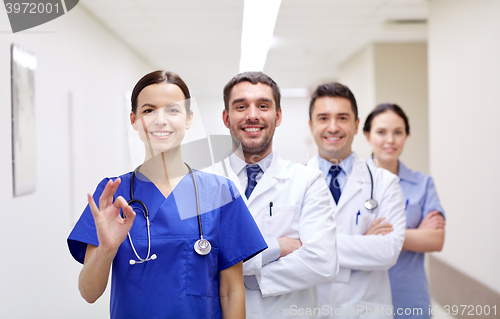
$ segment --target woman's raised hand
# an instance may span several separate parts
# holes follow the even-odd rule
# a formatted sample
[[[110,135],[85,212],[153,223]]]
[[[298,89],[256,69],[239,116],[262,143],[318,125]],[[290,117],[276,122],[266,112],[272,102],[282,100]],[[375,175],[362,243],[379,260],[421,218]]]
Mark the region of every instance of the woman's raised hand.
[[[117,197],[113,203],[113,197],[121,181],[120,177],[113,181],[109,180],[99,199],[99,206],[98,208],[92,196],[88,193],[88,201],[95,223],[99,242],[99,246],[107,251],[117,251],[118,248],[125,239],[132,226],[135,217],[135,213],[132,208],[122,196]],[[120,214],[120,208],[121,208],[126,218],[122,218]]]

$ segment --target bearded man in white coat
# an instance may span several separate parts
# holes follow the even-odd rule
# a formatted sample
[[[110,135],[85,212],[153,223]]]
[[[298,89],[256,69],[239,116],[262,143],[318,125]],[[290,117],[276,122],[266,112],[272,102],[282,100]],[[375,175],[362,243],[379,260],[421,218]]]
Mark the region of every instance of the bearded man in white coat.
[[[351,146],[354,136],[357,132],[359,123],[356,101],[350,89],[339,83],[328,83],[319,86],[312,95],[309,113],[310,118],[309,123],[311,132],[318,147],[318,154],[311,159],[307,165],[321,170],[335,202],[336,221],[338,226],[338,253],[340,269],[337,278],[333,283],[318,286],[319,304],[321,309],[320,318],[393,318],[392,303],[388,269],[396,263],[404,242],[406,222],[404,210],[404,204],[397,176],[384,169],[375,167],[370,167],[352,151]],[[371,199],[376,200],[378,207],[371,209],[374,205],[364,204]]]
[[[245,72],[234,77],[224,88],[224,103],[223,120],[232,137],[234,154],[209,169],[213,173],[224,175],[232,180],[245,200],[269,248],[245,262],[243,267],[245,288],[246,318],[316,318],[319,309],[317,302],[317,284],[333,281],[338,272],[336,245],[336,226],[334,218],[333,202],[320,170],[283,160],[272,148],[274,129],[281,124],[282,115],[279,87],[271,78],[261,72]]]

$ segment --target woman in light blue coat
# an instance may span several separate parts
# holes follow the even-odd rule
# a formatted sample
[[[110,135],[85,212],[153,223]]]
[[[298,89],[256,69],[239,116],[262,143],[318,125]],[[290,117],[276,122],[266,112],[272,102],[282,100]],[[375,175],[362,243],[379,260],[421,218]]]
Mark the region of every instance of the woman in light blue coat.
[[[408,118],[400,107],[394,104],[385,103],[377,106],[368,116],[363,129],[366,138],[373,150],[373,156],[370,160],[371,164],[388,170],[400,178],[400,184],[405,202],[405,208],[407,227],[403,248],[396,265],[389,269],[395,318],[430,318],[429,310],[430,302],[427,280],[424,267],[424,252],[441,251],[444,241],[444,212],[439,200],[432,177],[407,168],[399,159],[406,141],[410,133],[410,128]],[[388,226],[386,222],[379,224]]]

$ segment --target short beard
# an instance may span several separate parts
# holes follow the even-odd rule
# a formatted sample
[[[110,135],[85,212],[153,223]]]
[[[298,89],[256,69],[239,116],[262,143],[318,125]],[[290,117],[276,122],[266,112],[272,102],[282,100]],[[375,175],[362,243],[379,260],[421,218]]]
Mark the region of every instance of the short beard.
[[[239,127],[233,128],[230,121],[229,123],[230,133],[233,143],[233,149],[234,151],[238,150],[241,145],[241,151],[243,151],[243,157],[250,155],[252,157],[256,156],[260,158],[260,157],[268,148],[272,143],[272,141],[276,127],[276,118],[274,122],[274,127],[270,135],[270,137],[258,145],[253,146],[245,145],[242,141],[237,138],[238,132],[233,130],[239,130]],[[268,128],[267,124],[264,128]]]
[[[250,146],[246,145],[243,143],[241,143],[244,154],[253,155],[259,155],[265,152],[271,144],[272,142],[272,137],[269,139],[264,141],[264,142],[254,146]]]
[[[234,150],[238,149],[241,145],[241,150],[243,151],[243,155],[259,156],[265,152],[271,144],[273,139],[274,131],[270,138],[264,141],[264,142],[257,145],[252,146],[246,145],[235,136],[231,135],[231,137],[233,141],[233,146]]]

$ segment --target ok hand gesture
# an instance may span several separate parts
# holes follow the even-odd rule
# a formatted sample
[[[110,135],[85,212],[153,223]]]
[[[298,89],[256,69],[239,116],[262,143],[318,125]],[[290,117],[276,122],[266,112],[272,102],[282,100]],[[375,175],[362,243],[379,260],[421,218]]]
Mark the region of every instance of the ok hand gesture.
[[[125,239],[132,226],[135,217],[135,213],[132,208],[122,196],[119,196],[113,203],[113,197],[121,181],[120,177],[113,181],[109,180],[99,199],[99,206],[98,208],[92,196],[88,193],[88,201],[95,223],[100,247],[108,252],[112,251],[116,252],[121,244]],[[120,208],[121,208],[126,218],[122,218],[120,214]]]

